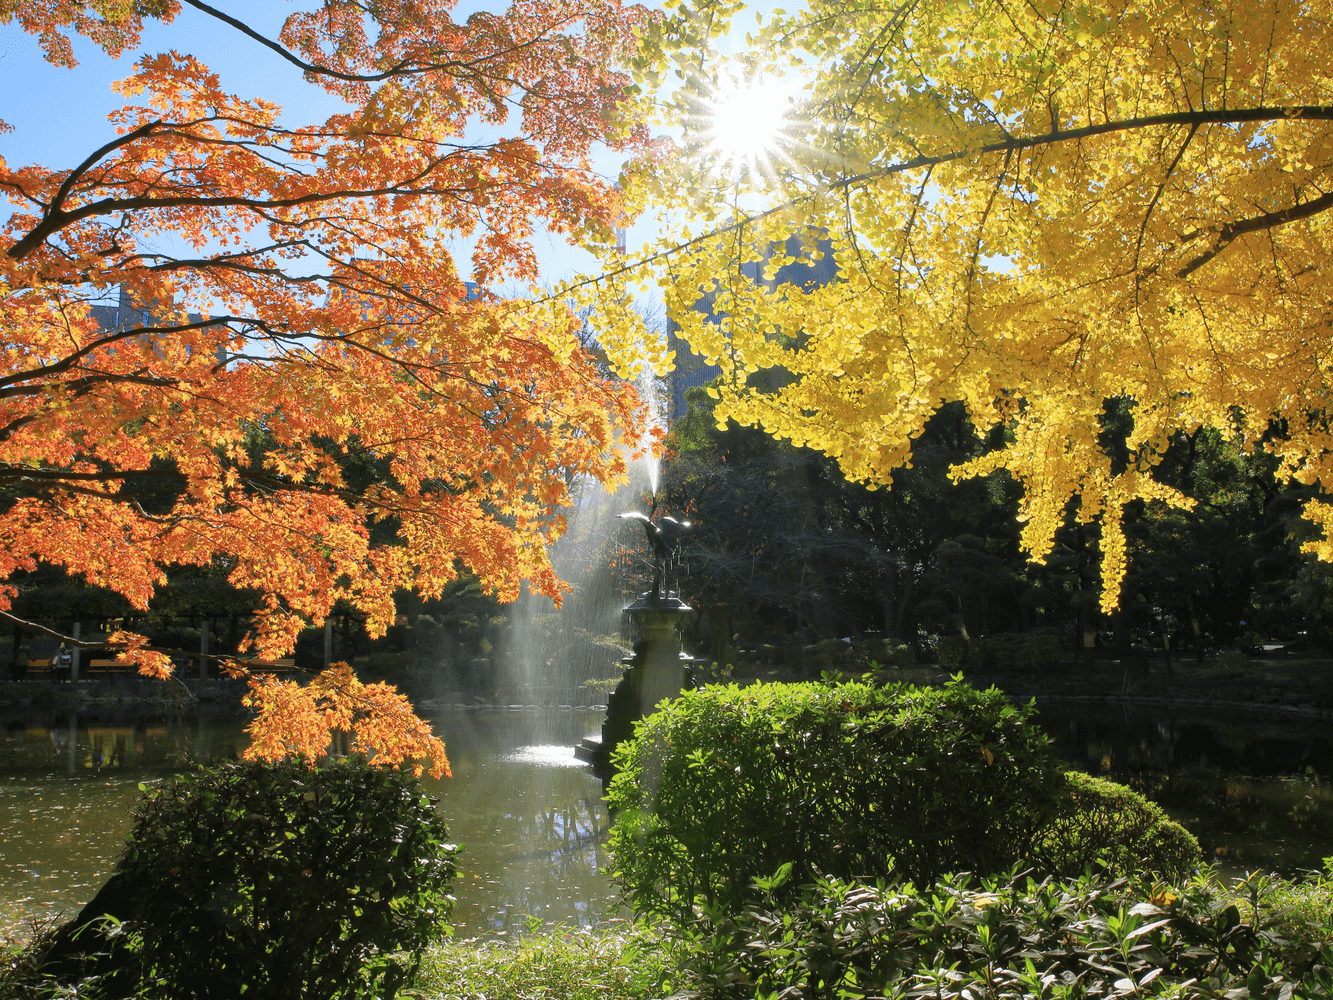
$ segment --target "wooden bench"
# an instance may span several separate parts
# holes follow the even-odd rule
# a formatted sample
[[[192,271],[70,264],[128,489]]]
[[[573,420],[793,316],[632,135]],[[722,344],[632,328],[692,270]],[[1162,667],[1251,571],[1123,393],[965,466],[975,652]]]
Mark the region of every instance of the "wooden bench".
[[[296,672],[297,670],[294,659],[280,659],[262,664],[257,664],[251,669],[255,673],[263,673],[282,674]]]
[[[27,671],[25,675],[25,679],[48,679],[54,676],[51,667],[52,660],[48,658],[46,659],[29,659],[27,662]]]
[[[89,678],[100,676],[123,675],[137,670],[137,664],[119,662],[114,659],[90,659],[85,665],[81,665],[81,677],[85,676]]]

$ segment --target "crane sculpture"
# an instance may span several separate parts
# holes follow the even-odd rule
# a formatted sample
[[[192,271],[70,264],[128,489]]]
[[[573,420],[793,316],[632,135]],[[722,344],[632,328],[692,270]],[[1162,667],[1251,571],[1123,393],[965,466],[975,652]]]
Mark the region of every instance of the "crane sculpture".
[[[651,516],[638,511],[632,511],[617,515],[622,519],[638,521],[642,525],[653,553],[654,565],[653,590],[654,599],[669,596],[668,579],[668,569],[684,537],[694,526],[691,521],[681,521],[669,516],[663,516],[654,521]],[[652,509],[656,511],[656,501]]]

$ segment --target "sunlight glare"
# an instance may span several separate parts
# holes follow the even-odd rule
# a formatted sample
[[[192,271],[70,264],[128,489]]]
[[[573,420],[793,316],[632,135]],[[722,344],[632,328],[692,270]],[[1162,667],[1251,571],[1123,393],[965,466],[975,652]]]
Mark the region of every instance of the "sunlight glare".
[[[766,166],[772,156],[780,153],[784,130],[788,124],[790,105],[785,89],[772,83],[765,85],[755,81],[740,85],[730,85],[718,90],[712,97],[709,110],[708,149],[736,169],[746,166]]]

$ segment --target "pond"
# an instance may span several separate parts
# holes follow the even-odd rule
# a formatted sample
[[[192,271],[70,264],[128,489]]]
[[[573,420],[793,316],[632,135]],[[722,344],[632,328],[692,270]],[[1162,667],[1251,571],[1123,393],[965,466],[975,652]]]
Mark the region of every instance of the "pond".
[[[606,874],[605,841],[609,823],[600,782],[572,755],[572,746],[601,724],[602,712],[553,710],[426,713],[448,746],[454,778],[427,784],[449,824],[451,838],[466,847],[459,864],[454,920],[457,936],[504,936],[522,928],[530,917],[582,927],[622,918],[619,897]],[[60,912],[72,913],[91,898],[116,863],[143,782],[167,776],[195,760],[235,755],[247,744],[242,721],[233,718],[70,715],[35,718],[11,724],[0,738],[0,940],[8,934],[24,939],[27,921]]]
[[[600,710],[461,711],[426,713],[447,743],[455,777],[429,784],[455,840],[465,846],[456,887],[455,925],[459,937],[510,935],[531,918],[587,927],[626,917],[606,870],[605,842],[609,824],[600,781],[572,756],[572,746],[602,723]],[[1288,872],[1319,867],[1322,858],[1333,854],[1333,744],[1325,726],[1238,720],[1116,706],[1070,708],[1049,704],[1038,718],[1070,765],[1129,783],[1153,798],[1198,835],[1204,848],[1231,875],[1254,867]],[[230,717],[105,715],[35,717],[12,722],[0,738],[0,935],[23,935],[27,919],[76,910],[92,896],[115,864],[143,781],[161,778],[202,759],[235,755],[247,744],[242,722]]]
[[[1040,723],[1052,737],[1057,753],[1074,767],[1130,785],[1154,801],[1195,834],[1207,856],[1216,861],[1225,874],[1233,875],[1254,869],[1272,870],[1289,875],[1322,867],[1322,859],[1333,855],[1333,737],[1327,722],[1217,714],[1195,709],[1178,711],[1155,706],[1150,709],[1126,704],[1105,704],[1095,707],[1052,703],[1041,708]]]

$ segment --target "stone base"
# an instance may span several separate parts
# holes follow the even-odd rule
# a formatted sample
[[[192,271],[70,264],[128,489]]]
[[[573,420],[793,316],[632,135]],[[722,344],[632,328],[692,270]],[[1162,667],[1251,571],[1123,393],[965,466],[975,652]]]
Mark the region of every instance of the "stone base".
[[[584,761],[598,768],[605,768],[610,766],[610,748],[604,746],[600,736],[592,735],[583,738],[581,742],[574,747],[574,753],[576,758]]]

